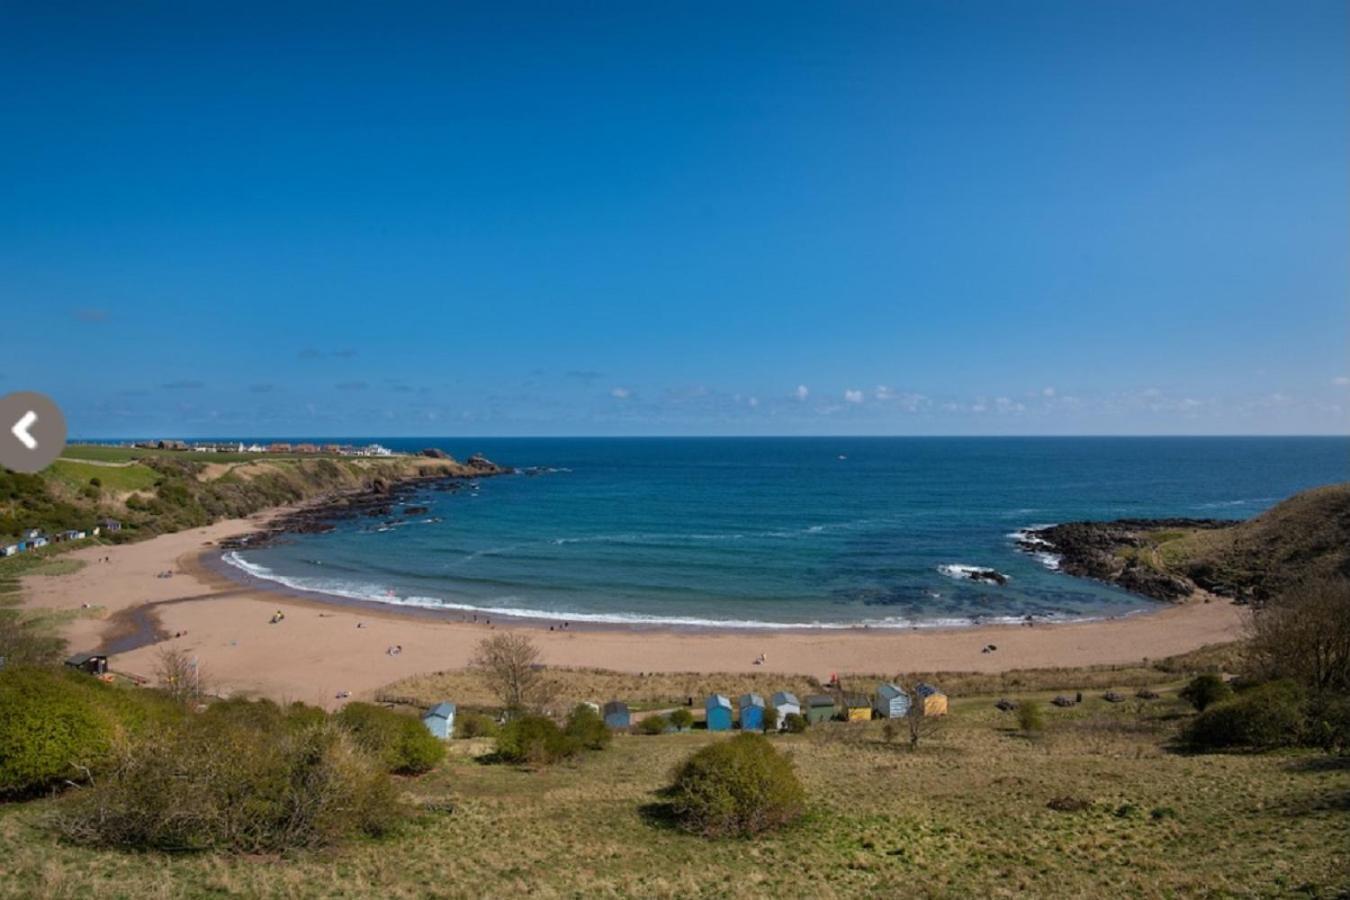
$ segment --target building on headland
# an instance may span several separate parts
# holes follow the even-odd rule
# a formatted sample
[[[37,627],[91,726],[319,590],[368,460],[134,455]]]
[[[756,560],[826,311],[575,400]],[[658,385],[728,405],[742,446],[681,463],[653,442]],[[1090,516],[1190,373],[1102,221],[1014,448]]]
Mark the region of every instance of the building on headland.
[[[278,453],[286,453],[291,452],[291,444],[286,442],[273,442],[267,446],[267,452]]]
[[[738,703],[740,728],[744,731],[761,731],[764,723],[765,701],[761,695],[752,692],[740,696]]]
[[[730,699],[724,695],[718,694],[711,694],[705,702],[705,714],[707,729],[711,731],[724,731],[731,730],[733,718],[732,713],[732,705]]]
[[[102,530],[110,533],[122,531],[122,525],[119,520],[108,518],[99,519],[98,525]]]
[[[454,703],[443,701],[432,707],[423,714],[421,718],[424,725],[434,736],[442,740],[449,740],[453,736],[456,707]]]
[[[301,443],[294,446],[294,452],[305,454],[314,454],[319,452],[319,447],[312,443]]]
[[[83,653],[69,657],[65,662],[66,666],[97,676],[104,675],[107,671],[107,665],[108,661],[106,655]]]

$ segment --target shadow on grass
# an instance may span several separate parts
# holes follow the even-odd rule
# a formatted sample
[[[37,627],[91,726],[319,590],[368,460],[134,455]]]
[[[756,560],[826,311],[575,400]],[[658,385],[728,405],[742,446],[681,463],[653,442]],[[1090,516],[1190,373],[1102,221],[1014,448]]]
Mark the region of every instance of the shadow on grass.
[[[653,791],[653,796],[657,799],[638,807],[638,816],[649,826],[660,830],[685,833],[673,804],[674,790],[670,786]]]
[[[1287,771],[1306,773],[1318,773],[1350,770],[1350,756],[1327,755],[1310,756],[1292,760],[1285,767]]]

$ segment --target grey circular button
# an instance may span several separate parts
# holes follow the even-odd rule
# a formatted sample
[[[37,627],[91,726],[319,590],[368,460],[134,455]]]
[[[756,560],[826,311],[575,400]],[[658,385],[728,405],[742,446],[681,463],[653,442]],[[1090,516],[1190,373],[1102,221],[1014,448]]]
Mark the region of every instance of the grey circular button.
[[[45,395],[34,392],[16,392],[0,397],[0,466],[22,473],[36,473],[50,464],[61,454],[65,446],[67,431],[66,419],[54,402]]]

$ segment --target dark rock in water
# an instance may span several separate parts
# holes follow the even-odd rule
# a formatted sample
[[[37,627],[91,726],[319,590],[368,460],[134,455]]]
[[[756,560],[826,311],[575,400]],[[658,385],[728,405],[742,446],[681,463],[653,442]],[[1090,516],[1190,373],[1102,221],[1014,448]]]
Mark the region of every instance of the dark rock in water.
[[[1126,701],[1126,696],[1113,691],[1108,691],[1103,695],[1103,699],[1111,703],[1118,703]]]
[[[1008,712],[1018,709],[1018,704],[1014,701],[1006,698],[1002,698],[995,703],[996,708],[1004,712]]]
[[[436,459],[448,459],[452,458],[448,454],[441,450],[436,448],[426,448],[421,451],[421,455],[424,457]]]
[[[429,511],[429,507],[420,505],[410,505],[403,508],[403,515],[415,515],[424,514]]]
[[[979,569],[972,569],[967,573],[970,580],[986,582],[996,584],[1000,586],[1006,585],[1008,581],[1008,577],[997,570],[986,568]]]

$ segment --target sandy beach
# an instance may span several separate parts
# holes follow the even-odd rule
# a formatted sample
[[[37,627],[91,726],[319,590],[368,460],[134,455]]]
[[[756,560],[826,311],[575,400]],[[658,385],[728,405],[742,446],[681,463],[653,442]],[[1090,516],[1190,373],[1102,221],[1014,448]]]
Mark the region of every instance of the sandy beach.
[[[1010,669],[1131,663],[1175,654],[1240,636],[1242,610],[1225,601],[1198,602],[1108,621],[1051,625],[902,630],[682,632],[589,625],[550,631],[548,624],[495,620],[492,624],[449,621],[412,610],[358,608],[241,584],[216,572],[203,560],[223,538],[258,530],[268,516],[228,521],[123,546],[84,548],[69,555],[88,563],[78,572],[59,576],[29,575],[23,583],[24,604],[56,611],[95,607],[98,614],[75,618],[65,629],[72,651],[109,649],[115,671],[151,678],[160,646],[176,646],[196,656],[216,689],[338,707],[341,694],[366,699],[381,686],[410,675],[465,666],[479,640],[496,629],[525,629],[537,640],[547,664],[638,672],[777,672],[816,675],[917,671],[1002,671]],[[157,624],[162,642],[116,653],[129,634]],[[278,610],[286,617],[276,625],[269,621]],[[990,643],[996,652],[981,652]]]

